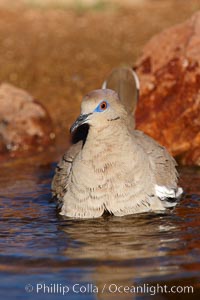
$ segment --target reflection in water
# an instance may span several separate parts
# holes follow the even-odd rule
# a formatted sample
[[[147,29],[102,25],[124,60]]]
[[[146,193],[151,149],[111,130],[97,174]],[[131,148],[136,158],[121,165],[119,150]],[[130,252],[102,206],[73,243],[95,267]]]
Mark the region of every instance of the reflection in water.
[[[26,276],[31,276],[31,281],[36,282],[43,279],[47,284],[56,281],[72,286],[75,283],[85,284],[93,283],[101,290],[106,282],[106,289],[104,294],[98,293],[98,299],[113,299],[117,294],[117,299],[134,299],[139,297],[132,294],[108,293],[109,285],[114,284],[121,286],[131,286],[135,284],[154,283],[177,285],[184,281],[197,287],[200,277],[200,238],[199,231],[200,221],[199,217],[200,209],[200,168],[188,168],[182,169],[183,184],[186,192],[186,196],[175,210],[166,214],[144,214],[119,218],[108,216],[92,220],[74,220],[61,217],[56,211],[55,204],[50,202],[50,184],[53,173],[54,166],[28,162],[24,164],[8,165],[2,171],[0,177],[0,198],[1,220],[0,241],[1,285],[6,288],[5,272],[16,276],[13,285],[18,291],[18,296],[23,295],[22,288],[26,282]],[[97,295],[89,293],[85,295],[79,294],[74,295],[71,291],[70,299],[96,299]],[[167,295],[155,299],[169,299]]]
[[[167,216],[145,215],[131,216],[120,218],[114,217],[102,218],[98,220],[70,221],[66,224],[59,227],[62,230],[69,236],[71,240],[75,240],[79,242],[79,247],[74,247],[69,244],[63,254],[72,259],[87,260],[93,260],[97,262],[95,270],[92,276],[92,280],[101,291],[106,283],[107,287],[102,299],[111,299],[117,296],[117,299],[133,299],[133,294],[123,294],[116,292],[108,293],[109,287],[115,291],[115,285],[120,286],[131,286],[137,282],[137,277],[143,277],[160,276],[179,272],[180,266],[178,265],[167,266],[165,256],[169,255],[170,249],[179,247],[179,239],[176,234],[180,229],[169,220],[163,221],[170,218]]]
[[[128,259],[150,258],[156,255],[161,256],[165,255],[165,248],[167,243],[176,243],[179,239],[171,237],[172,232],[178,230],[175,225],[169,222],[162,225],[162,221],[169,216],[164,216],[140,214],[135,216],[126,216],[125,218],[115,217],[109,217],[91,220],[84,220],[68,221],[66,225],[58,227],[62,230],[72,239],[81,242],[81,252],[79,248],[72,248],[68,247],[64,254],[74,258],[87,259],[110,260]]]

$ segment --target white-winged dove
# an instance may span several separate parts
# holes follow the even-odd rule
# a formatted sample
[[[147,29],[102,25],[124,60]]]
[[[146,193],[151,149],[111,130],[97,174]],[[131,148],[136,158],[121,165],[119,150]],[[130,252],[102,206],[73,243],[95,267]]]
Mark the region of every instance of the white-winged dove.
[[[61,215],[77,218],[93,218],[102,216],[105,211],[117,216],[153,211],[161,211],[175,206],[183,191],[177,184],[178,175],[176,169],[176,163],[164,147],[142,132],[134,129],[134,120],[133,115],[137,102],[139,85],[136,75],[130,68],[120,68],[113,71],[101,89],[90,92],[83,99],[81,107],[81,114],[72,126],[71,131],[74,136],[74,142],[58,164],[52,184],[52,193],[57,199],[61,209]]]

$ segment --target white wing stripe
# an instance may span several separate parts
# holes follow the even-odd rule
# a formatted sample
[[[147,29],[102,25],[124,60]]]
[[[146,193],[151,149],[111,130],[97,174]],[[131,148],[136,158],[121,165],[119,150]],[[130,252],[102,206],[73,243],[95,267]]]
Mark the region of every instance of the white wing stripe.
[[[180,187],[176,188],[178,189],[169,188],[165,186],[163,186],[155,185],[155,189],[156,195],[157,196],[161,199],[164,200],[166,198],[179,198],[183,192],[183,189]]]

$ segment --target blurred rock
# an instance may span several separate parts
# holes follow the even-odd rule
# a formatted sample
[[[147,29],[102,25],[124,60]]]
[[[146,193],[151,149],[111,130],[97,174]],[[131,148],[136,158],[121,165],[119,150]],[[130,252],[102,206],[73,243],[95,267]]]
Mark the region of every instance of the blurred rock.
[[[141,95],[136,116],[137,127],[153,137],[168,148],[181,164],[193,164],[200,165],[200,11],[190,19],[184,23],[173,27],[153,37],[143,50],[143,54],[136,64],[135,68],[139,76],[141,83]]]
[[[7,151],[6,146],[1,135],[0,136],[0,154],[3,153],[5,153]]]
[[[2,83],[0,86],[0,153],[7,151],[13,152],[25,150],[37,150],[42,151],[44,147],[50,143],[52,135],[52,123],[50,118],[45,108],[39,103],[33,99],[33,97],[23,90],[6,83]]]

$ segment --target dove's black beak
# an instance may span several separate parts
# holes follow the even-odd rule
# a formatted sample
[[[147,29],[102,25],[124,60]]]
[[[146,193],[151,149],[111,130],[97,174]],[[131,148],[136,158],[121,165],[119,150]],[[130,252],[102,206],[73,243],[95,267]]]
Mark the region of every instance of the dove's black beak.
[[[73,124],[70,129],[70,133],[72,134],[76,129],[82,125],[87,123],[89,115],[93,114],[91,113],[87,114],[81,114]]]

